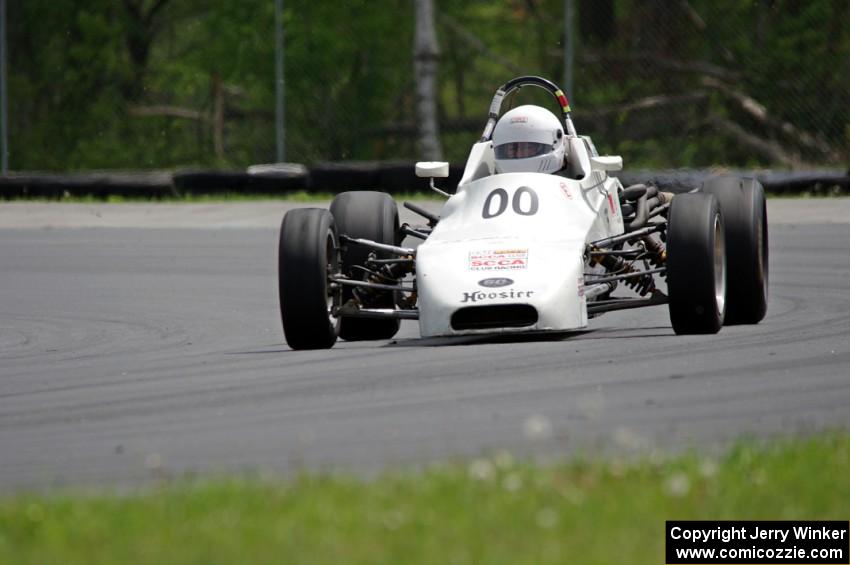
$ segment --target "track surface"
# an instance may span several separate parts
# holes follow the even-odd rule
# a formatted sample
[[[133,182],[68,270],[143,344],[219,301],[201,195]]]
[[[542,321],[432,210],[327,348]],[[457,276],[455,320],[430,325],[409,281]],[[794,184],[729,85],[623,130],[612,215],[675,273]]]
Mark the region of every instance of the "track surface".
[[[771,301],[767,319],[759,326],[726,327],[717,337],[675,337],[664,307],[606,315],[591,322],[590,331],[556,339],[488,342],[417,339],[416,323],[405,322],[394,342],[340,343],[330,351],[292,352],[283,344],[276,299],[276,230],[265,227],[229,229],[137,229],[133,228],[3,229],[0,220],[0,488],[5,491],[61,485],[133,485],[163,476],[248,470],[345,469],[361,472],[480,454],[503,448],[522,454],[557,457],[577,449],[625,451],[686,447],[711,448],[743,435],[771,436],[850,426],[850,224],[790,224],[788,211],[773,209],[771,231]]]

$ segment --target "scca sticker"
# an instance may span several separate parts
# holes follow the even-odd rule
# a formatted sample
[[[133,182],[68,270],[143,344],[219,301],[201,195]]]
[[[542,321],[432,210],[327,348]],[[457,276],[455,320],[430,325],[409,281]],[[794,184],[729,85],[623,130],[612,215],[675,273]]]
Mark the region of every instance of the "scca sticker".
[[[528,249],[503,249],[501,250],[492,250],[474,251],[469,253],[468,264],[469,271],[487,271],[491,270],[498,271],[516,270],[527,269],[528,263]]]

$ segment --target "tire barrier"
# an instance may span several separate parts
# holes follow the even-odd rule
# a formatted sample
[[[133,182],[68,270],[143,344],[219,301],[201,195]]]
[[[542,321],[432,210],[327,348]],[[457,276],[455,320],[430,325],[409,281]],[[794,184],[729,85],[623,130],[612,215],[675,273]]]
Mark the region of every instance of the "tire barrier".
[[[265,170],[260,172],[204,170],[188,171],[179,171],[174,173],[172,182],[178,195],[195,195],[235,193],[248,194],[273,195],[290,193],[307,189],[309,177],[306,169],[302,166],[297,170]]]
[[[16,173],[0,176],[0,199],[34,198],[59,199],[70,197],[89,197],[106,199],[112,196],[149,199],[178,198],[189,194],[196,195],[235,193],[274,196],[299,191],[337,194],[351,190],[375,190],[393,194],[429,191],[427,180],[415,177],[413,161],[396,161],[384,162],[353,161],[319,163],[310,168],[298,164],[258,165],[245,170],[125,171],[57,174],[49,173]],[[625,186],[636,184],[653,184],[663,191],[686,192],[700,185],[710,177],[728,173],[758,179],[769,194],[797,194],[805,192],[821,195],[850,195],[850,172],[831,169],[796,171],[735,171],[715,169],[682,169],[678,170],[641,170],[623,171],[616,175]],[[449,178],[436,180],[437,187],[452,193],[462,175],[463,164],[452,164]]]
[[[767,192],[773,194],[797,194],[805,192],[820,195],[850,195],[850,172],[831,169],[817,169],[801,171],[779,171],[769,170],[751,171],[712,169],[682,169],[665,171],[655,170],[646,170],[624,171],[616,175],[625,187],[635,184],[653,184],[663,191],[676,192],[687,192],[699,186],[711,177],[728,174],[738,176],[755,178],[760,181]]]
[[[164,198],[177,196],[172,180],[172,173],[159,171],[152,172],[106,172],[58,174],[36,173],[14,173],[0,176],[0,198],[6,199],[29,198],[62,199],[60,198],[86,196],[105,199],[111,196],[154,198]]]
[[[375,190],[392,194],[428,191],[428,181],[415,176],[415,161],[364,162],[347,162],[319,163],[310,169],[310,189],[316,192],[329,192],[335,194],[352,190]],[[438,188],[452,192],[462,177],[464,166],[460,164],[451,164],[449,177],[442,179],[435,179]]]

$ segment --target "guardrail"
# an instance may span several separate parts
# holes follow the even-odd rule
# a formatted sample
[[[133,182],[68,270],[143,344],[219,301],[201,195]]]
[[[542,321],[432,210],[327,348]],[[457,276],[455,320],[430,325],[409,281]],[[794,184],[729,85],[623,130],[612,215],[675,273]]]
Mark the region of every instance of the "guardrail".
[[[48,173],[16,173],[0,176],[0,199],[34,198],[57,199],[68,197],[89,197],[106,199],[111,196],[158,199],[195,195],[211,195],[229,193],[265,195],[281,195],[299,191],[337,193],[349,190],[379,190],[393,194],[427,191],[426,180],[415,177],[413,162],[394,161],[390,162],[344,162],[320,163],[309,168],[296,164],[255,166],[245,170],[112,171],[58,174]],[[717,174],[736,174],[757,177],[769,192],[776,194],[791,194],[807,192],[818,194],[850,195],[850,172],[831,169],[800,171],[754,171],[701,169],[697,170],[626,170],[617,175],[626,186],[637,183],[653,183],[665,190],[683,192],[698,186],[706,179]],[[456,186],[462,175],[463,165],[451,165],[449,178],[439,180],[438,186],[445,189]]]

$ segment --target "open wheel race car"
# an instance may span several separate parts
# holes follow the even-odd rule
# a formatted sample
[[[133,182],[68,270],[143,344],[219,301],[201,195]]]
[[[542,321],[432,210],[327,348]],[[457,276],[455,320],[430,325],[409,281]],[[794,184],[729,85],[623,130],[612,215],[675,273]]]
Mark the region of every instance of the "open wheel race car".
[[[768,234],[764,188],[753,178],[715,177],[688,193],[662,192],[650,184],[625,187],[608,173],[623,168],[620,156],[599,156],[589,137],[577,135],[563,91],[546,79],[528,76],[513,79],[496,90],[483,136],[472,148],[456,193],[447,199],[438,217],[406,201],[405,207],[425,218],[422,226],[399,225],[397,205],[387,193],[362,191],[346,192],[335,197],[329,209],[309,208],[289,210],[282,222],[279,251],[279,292],[284,335],[292,349],[330,348],[337,340],[376,340],[393,338],[402,319],[418,320],[422,337],[569,331],[587,327],[588,319],[610,311],[667,304],[675,334],[713,334],[725,324],[756,324],[766,314],[768,289]],[[561,110],[554,144],[563,148],[558,172],[506,172],[497,165],[507,150],[493,140],[504,98],[524,86],[540,87],[551,93]],[[417,163],[416,175],[431,178],[448,176],[448,163]],[[418,247],[401,246],[406,236],[422,240]],[[519,115],[509,120],[522,126],[529,118]]]

